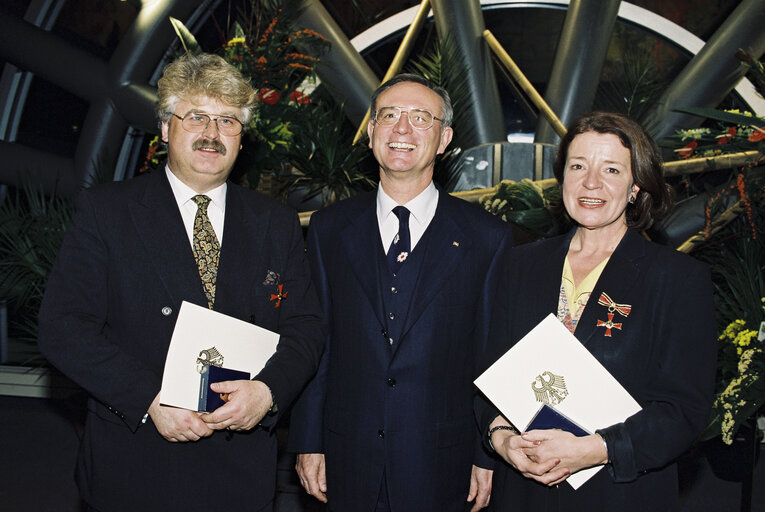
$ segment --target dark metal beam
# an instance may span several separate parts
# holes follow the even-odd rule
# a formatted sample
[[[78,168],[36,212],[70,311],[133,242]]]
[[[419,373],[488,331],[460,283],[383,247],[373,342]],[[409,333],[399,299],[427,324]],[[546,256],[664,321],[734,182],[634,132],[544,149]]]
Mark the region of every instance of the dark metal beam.
[[[169,21],[170,16],[185,20],[200,9],[208,9],[199,1],[168,0],[163,2],[155,2],[143,8],[107,63],[77,48],[50,32],[39,28],[25,21],[0,13],[0,58],[57,85],[91,104],[80,135],[73,165],[71,160],[51,157],[43,152],[24,147],[12,148],[16,144],[4,143],[0,148],[4,163],[0,176],[1,183],[17,183],[17,176],[26,174],[28,169],[33,169],[48,191],[58,181],[61,193],[75,193],[82,183],[92,182],[98,173],[111,173],[124,140],[127,127],[132,124],[148,132],[157,132],[157,124],[154,114],[156,91],[149,83],[158,68],[169,58],[169,47],[176,37]]]
[[[89,100],[100,97],[106,87],[106,63],[99,59],[86,53],[54,34],[25,21],[0,12],[0,59],[11,63],[22,70],[29,71],[42,78],[57,85],[78,97]]]
[[[474,130],[472,140],[467,140],[466,147],[487,143],[506,141],[506,134],[497,84],[491,59],[491,53],[483,38],[485,27],[480,2],[476,0],[433,0],[433,9],[437,28],[441,36],[448,34],[453,38],[465,64],[464,72],[466,76],[468,88],[474,103],[471,111]]]
[[[620,0],[571,0],[558,43],[550,79],[544,97],[546,101],[564,125],[568,126],[573,119],[591,109],[594,100],[612,32],[617,18]],[[540,143],[557,144],[560,138],[545,118],[540,117],[535,134],[535,142]]]
[[[299,21],[308,28],[316,31],[331,41],[331,48],[328,54],[323,56],[317,68],[317,72],[320,78],[328,87],[331,93],[339,102],[344,103],[344,110],[348,118],[357,126],[364,117],[369,106],[370,98],[375,89],[380,85],[380,80],[364,60],[319,0],[304,0],[304,10]]]
[[[729,17],[717,30],[701,50],[686,66],[661,97],[646,119],[646,126],[657,141],[673,134],[679,128],[692,128],[698,126],[703,120],[698,117],[672,111],[677,108],[687,106],[712,108],[717,106],[734,87],[744,74],[746,69],[734,55],[739,48],[745,49],[755,58],[759,58],[765,51],[765,0],[743,0]]]
[[[20,186],[31,179],[33,183],[39,184],[48,193],[53,191],[56,187],[70,191],[76,189],[77,185],[75,178],[73,159],[43,152],[20,144],[0,141],[0,160],[4,164],[0,166],[0,183],[15,186]],[[50,172],[55,169],[59,172]]]

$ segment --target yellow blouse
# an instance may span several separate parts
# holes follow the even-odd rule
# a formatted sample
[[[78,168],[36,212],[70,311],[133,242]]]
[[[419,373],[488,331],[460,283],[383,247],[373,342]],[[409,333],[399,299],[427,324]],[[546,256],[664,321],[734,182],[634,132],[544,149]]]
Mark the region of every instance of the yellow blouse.
[[[573,272],[567,255],[564,261],[561,284],[558,308],[558,319],[573,333],[594,287],[609,259],[610,258],[606,258],[595,267],[577,286],[574,281]]]

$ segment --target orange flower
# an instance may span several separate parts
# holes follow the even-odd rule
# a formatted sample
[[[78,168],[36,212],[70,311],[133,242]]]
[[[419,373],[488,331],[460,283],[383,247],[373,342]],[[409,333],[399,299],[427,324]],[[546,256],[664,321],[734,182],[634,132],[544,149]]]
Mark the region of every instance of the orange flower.
[[[751,203],[749,199],[746,194],[745,188],[744,173],[739,173],[737,177],[737,181],[736,185],[741,199],[744,205],[748,220],[749,223],[752,230],[752,239],[756,239],[757,237],[756,227],[754,223]]]
[[[694,140],[682,148],[675,150],[679,155],[681,159],[685,159],[689,158],[692,154],[694,150],[698,145],[698,141]]]
[[[290,93],[290,100],[296,103],[301,104],[307,104],[311,103],[309,96],[299,91],[295,90]]]
[[[736,133],[737,132],[737,128],[735,126],[731,126],[724,135],[718,137],[717,145],[718,144],[726,144],[730,142],[732,138]]]
[[[747,140],[751,142],[757,142],[761,141],[765,139],[765,127],[761,127],[759,128],[755,128],[755,129],[751,135],[749,136]]]
[[[267,104],[272,105],[276,104],[279,100],[280,96],[279,92],[273,89],[269,88],[261,88],[259,91],[257,96],[259,101]]]

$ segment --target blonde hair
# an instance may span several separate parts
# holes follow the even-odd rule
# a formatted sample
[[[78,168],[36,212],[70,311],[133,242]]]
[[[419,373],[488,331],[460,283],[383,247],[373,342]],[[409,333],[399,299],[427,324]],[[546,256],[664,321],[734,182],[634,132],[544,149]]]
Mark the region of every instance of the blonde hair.
[[[246,125],[249,121],[255,101],[256,93],[249,81],[233,66],[217,55],[204,53],[193,55],[186,53],[165,67],[162,77],[158,80],[158,101],[156,107],[157,114],[161,122],[168,122],[178,103],[182,100],[192,101],[194,99],[205,96],[242,110],[242,122]]]

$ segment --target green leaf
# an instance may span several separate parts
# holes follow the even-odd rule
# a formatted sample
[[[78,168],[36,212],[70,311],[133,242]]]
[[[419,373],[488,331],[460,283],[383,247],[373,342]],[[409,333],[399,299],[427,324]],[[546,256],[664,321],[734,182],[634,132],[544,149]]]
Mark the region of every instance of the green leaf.
[[[245,39],[246,35],[241,25],[238,21],[235,21],[233,26],[234,38],[238,38]]]
[[[189,31],[181,21],[173,17],[169,17],[171,23],[186,53],[194,54],[194,55],[202,53],[202,50],[194,35]]]
[[[760,127],[765,123],[765,119],[753,116],[733,113],[711,108],[691,107],[678,107],[673,110],[683,112],[719,121],[736,125]]]

